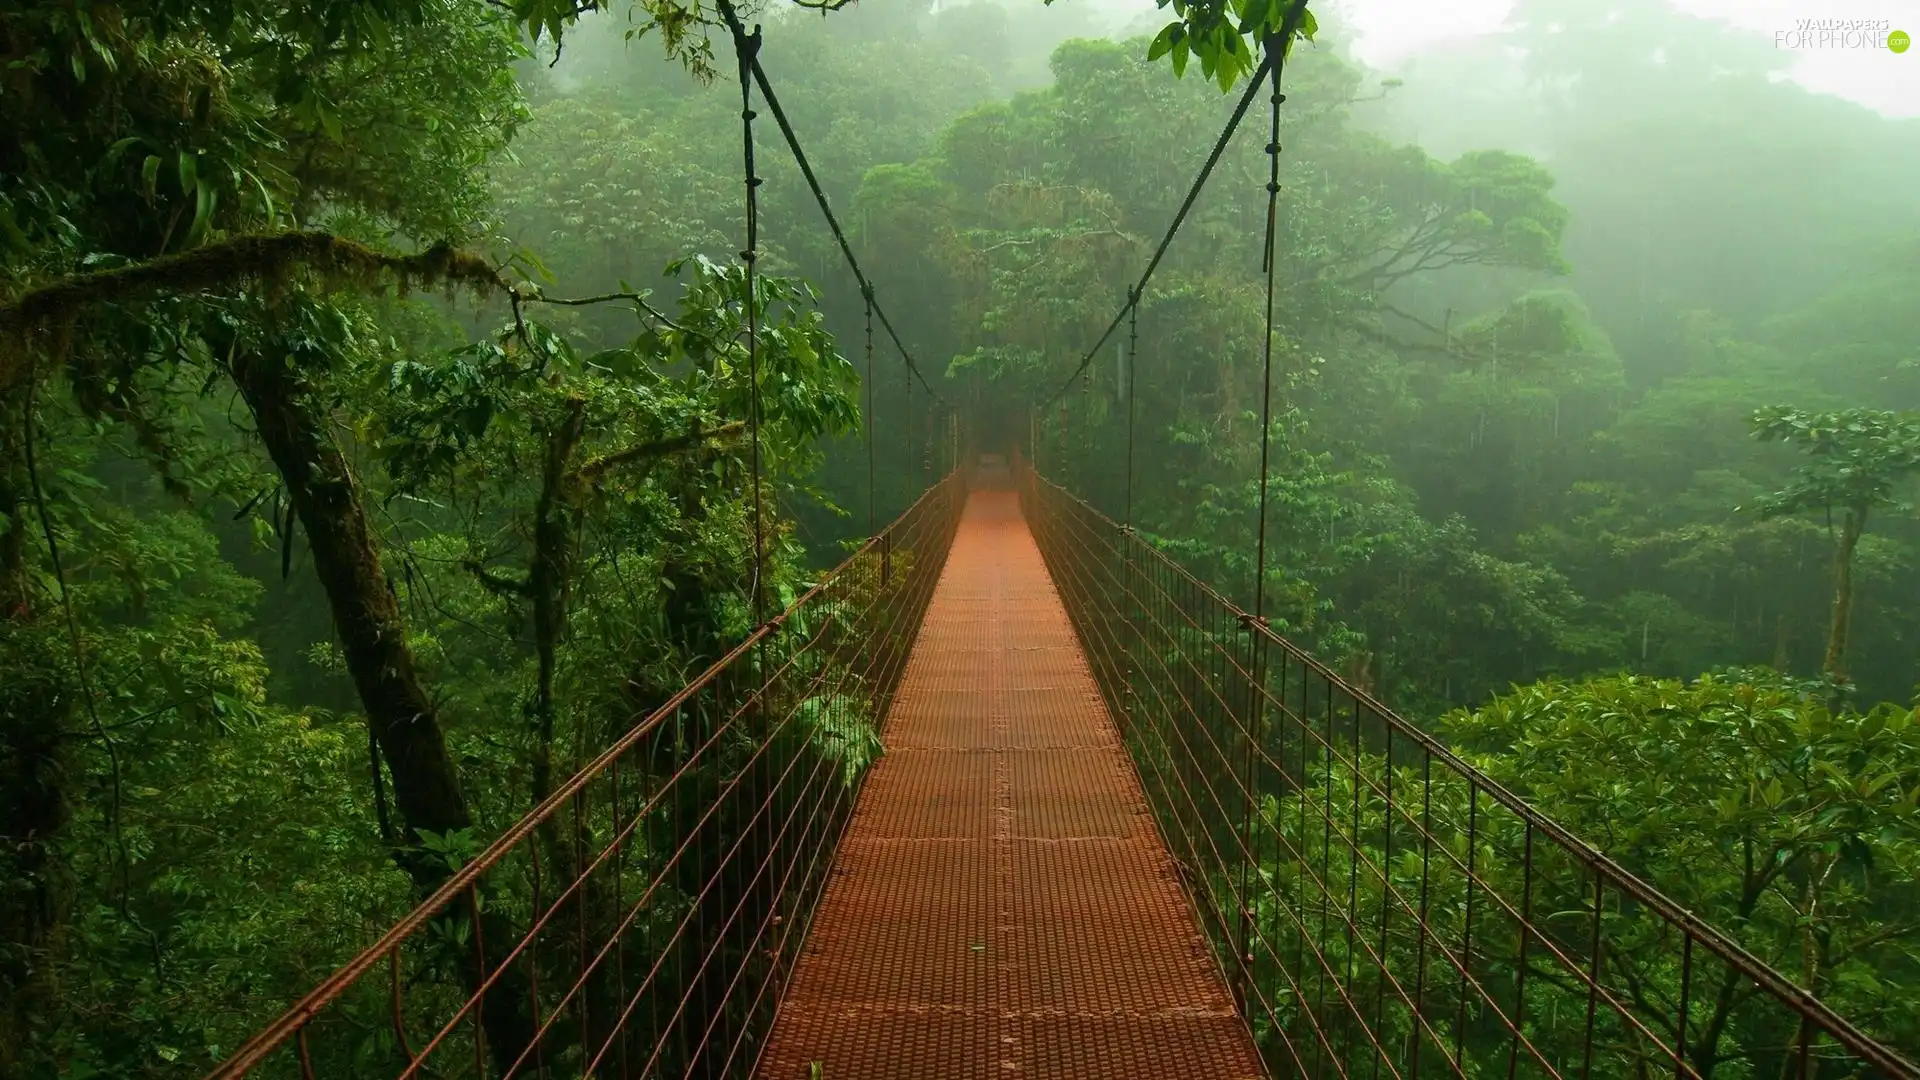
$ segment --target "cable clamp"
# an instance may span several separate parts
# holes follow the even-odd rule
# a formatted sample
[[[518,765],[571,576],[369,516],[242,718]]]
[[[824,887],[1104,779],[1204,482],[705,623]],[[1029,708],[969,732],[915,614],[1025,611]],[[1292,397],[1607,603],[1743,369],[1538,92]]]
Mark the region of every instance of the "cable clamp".
[[[757,57],[762,40],[762,27],[757,23],[751,31],[746,31],[729,2],[723,5],[734,41],[737,55],[744,75],[757,63]]]

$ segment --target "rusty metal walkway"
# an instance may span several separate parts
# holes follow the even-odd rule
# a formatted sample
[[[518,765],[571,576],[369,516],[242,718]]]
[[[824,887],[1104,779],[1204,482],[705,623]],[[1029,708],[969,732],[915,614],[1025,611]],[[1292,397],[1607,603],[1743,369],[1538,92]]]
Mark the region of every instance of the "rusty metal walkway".
[[[1066,614],[1012,491],[973,492],[883,733],[886,753],[868,778],[761,1064],[765,1080],[855,1080],[1001,1078],[1241,1080],[1263,1075],[1251,1038],[1210,955]]]
[[[557,1076],[795,1080],[1246,1080],[1274,1077],[1532,1076],[1666,1075],[1704,1080],[1736,1056],[1753,1076],[1920,1080],[1920,1068],[1869,1035],[1213,591],[1148,541],[1028,468],[997,468],[1004,490],[971,493],[953,472],[792,606],[662,704],[352,959],[238,1047],[209,1080],[450,1075],[536,1080]],[[876,709],[890,692],[885,756],[854,785],[830,724],[843,702]],[[1687,1027],[1731,987],[1738,1009]],[[1103,701],[1130,701],[1125,744]],[[1212,957],[1231,955],[1236,1003]]]

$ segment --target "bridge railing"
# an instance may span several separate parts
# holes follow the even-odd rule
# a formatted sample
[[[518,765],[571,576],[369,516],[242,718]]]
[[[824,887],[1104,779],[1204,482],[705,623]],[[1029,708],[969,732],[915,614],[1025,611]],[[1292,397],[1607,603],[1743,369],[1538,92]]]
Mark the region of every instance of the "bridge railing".
[[[1023,465],[1017,468],[1023,508],[1135,763],[1149,802],[1272,1077],[1538,1077],[1817,1078],[1916,1077],[1914,1067],[1648,885],[1240,610],[1139,537]]]
[[[965,479],[958,469],[808,592],[636,725],[520,822],[479,853],[443,850],[450,876],[429,899],[237,1052],[212,1077],[730,1077],[750,1074],[797,955],[868,762],[879,750],[876,734],[950,548],[965,499]]]

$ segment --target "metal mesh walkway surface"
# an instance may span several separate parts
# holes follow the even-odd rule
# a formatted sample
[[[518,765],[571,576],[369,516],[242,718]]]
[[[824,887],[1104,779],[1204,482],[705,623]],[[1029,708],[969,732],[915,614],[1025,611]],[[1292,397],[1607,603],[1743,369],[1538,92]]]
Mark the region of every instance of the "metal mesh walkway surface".
[[[1057,592],[1011,491],[973,492],[883,730],[886,752],[867,780],[760,1067],[765,1080],[855,1080],[1001,1078],[1242,1080],[1263,1075],[1254,1046],[1205,943]]]

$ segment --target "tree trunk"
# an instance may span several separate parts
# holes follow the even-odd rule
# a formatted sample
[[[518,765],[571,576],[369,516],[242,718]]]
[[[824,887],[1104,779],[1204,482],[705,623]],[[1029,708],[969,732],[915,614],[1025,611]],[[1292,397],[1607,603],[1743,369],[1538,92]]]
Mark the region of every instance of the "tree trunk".
[[[552,792],[552,755],[555,707],[552,685],[557,667],[557,648],[565,627],[572,558],[572,534],[567,509],[573,457],[584,434],[584,400],[571,399],[558,422],[547,434],[541,491],[536,506],[533,555],[528,578],[538,662],[532,768],[533,802],[538,805]]]
[[[1869,508],[1865,504],[1848,508],[1837,547],[1834,566],[1835,592],[1830,629],[1824,667],[1825,674],[1836,682],[1846,678],[1846,655],[1853,596],[1852,565],[1856,548],[1864,529]]]
[[[24,467],[18,467],[10,444],[13,440],[11,431],[0,430],[0,621],[24,620],[30,612],[30,592],[25,556],[29,523],[27,507],[27,493],[20,482]]]
[[[532,605],[538,667],[530,742],[533,804],[544,802],[555,788],[553,760],[557,705],[554,689],[559,647],[566,634],[572,579],[578,556],[574,532],[578,518],[578,494],[589,484],[617,468],[700,447],[713,438],[737,435],[745,426],[733,423],[716,430],[641,444],[574,466],[586,429],[584,399],[567,400],[556,421],[541,433],[544,449],[541,485],[533,521],[533,549],[524,590]],[[588,872],[569,903],[572,918],[561,917],[562,932],[576,936],[568,948],[583,956],[598,950],[622,915],[603,875]],[[629,1027],[613,1030],[627,998],[616,965],[601,964],[574,1005],[582,1040],[595,1047],[616,1036],[627,1041],[636,1036]],[[565,843],[556,816],[542,823],[535,840],[544,847],[559,882],[570,882],[583,872],[582,860],[592,853]],[[575,802],[574,841],[579,843],[582,807]],[[576,761],[595,749],[576,745]]]
[[[345,459],[324,435],[324,419],[314,410],[305,381],[276,358],[235,355],[234,377],[255,418],[258,434],[280,472],[309,543],[314,566],[326,594],[348,668],[393,779],[395,801],[415,848],[421,831],[443,834],[473,825],[435,711],[416,670],[397,599],[390,586],[358,486]],[[407,867],[424,886],[444,879],[445,869]]]
[[[34,1037],[58,1011],[56,970],[67,936],[74,893],[71,875],[56,843],[71,817],[64,781],[68,769],[68,724],[73,688],[67,684],[66,667],[52,634],[18,620],[0,618],[0,657],[7,670],[0,691],[0,1076],[22,1075]]]
[[[69,716],[74,695],[67,679],[66,642],[56,640],[51,626],[36,623],[25,556],[31,522],[24,465],[14,445],[25,427],[0,429],[0,553],[0,695],[0,1077],[22,1074],[35,1031],[43,1030],[56,1005],[56,965],[62,953],[73,900],[72,880],[55,844],[71,816],[63,780],[67,771]]]
[[[1799,986],[1815,996],[1820,994],[1827,969],[1828,935],[1822,932],[1820,909],[1821,888],[1832,865],[1818,851],[1810,857],[1806,884],[1802,887],[1801,949],[1802,971]],[[1813,1037],[1810,1020],[1803,1015],[1797,1024],[1793,1038],[1782,1055],[1779,1076],[1784,1080],[1791,1076],[1798,1064],[1798,1048]]]
[[[313,400],[312,389],[286,358],[260,355],[242,344],[232,351],[231,372],[254,417],[257,433],[279,471],[308,540],[315,570],[323,586],[349,671],[392,781],[394,801],[406,830],[396,857],[423,896],[439,886],[450,874],[443,860],[428,857],[418,838],[422,832],[441,834],[470,828],[473,823],[433,705],[416,670],[399,604],[382,564],[380,548],[349,464],[327,435],[324,415]],[[514,972],[506,972],[488,995],[481,1012],[495,1061],[511,1062],[532,1039]],[[497,911],[482,918],[483,941],[497,957],[514,937]],[[473,958],[463,951],[459,961],[470,988],[479,982]],[[466,904],[455,903],[444,918],[465,918]]]

